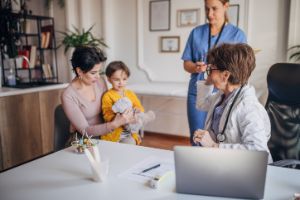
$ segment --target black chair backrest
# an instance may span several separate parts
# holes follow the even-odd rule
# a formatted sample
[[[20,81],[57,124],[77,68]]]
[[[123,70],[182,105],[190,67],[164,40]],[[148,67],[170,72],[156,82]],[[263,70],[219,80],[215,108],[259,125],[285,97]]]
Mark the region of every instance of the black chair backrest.
[[[300,103],[300,64],[288,63],[277,63],[272,66],[269,70],[267,77],[268,88],[269,92],[268,100],[271,100],[280,103],[291,105],[299,105]]]
[[[276,63],[269,70],[267,77],[268,91],[269,93],[266,105],[266,109],[269,115],[271,123],[271,138],[268,144],[274,161],[286,159],[295,159],[299,160],[300,156],[300,64],[284,63]]]
[[[70,121],[69,120],[66,116],[62,107],[62,105],[58,105],[55,110],[54,129],[54,151],[58,151],[66,147],[65,146],[65,145],[68,140],[70,136],[69,129],[70,125]]]

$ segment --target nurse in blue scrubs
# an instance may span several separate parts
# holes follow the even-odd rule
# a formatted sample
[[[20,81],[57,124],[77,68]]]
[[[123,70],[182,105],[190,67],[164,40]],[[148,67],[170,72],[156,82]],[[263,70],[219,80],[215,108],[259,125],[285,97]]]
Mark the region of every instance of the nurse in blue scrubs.
[[[195,27],[191,32],[188,39],[182,58],[184,62],[184,67],[185,71],[191,73],[189,84],[188,92],[187,107],[188,119],[190,131],[190,140],[192,145],[196,145],[193,141],[193,133],[198,129],[203,129],[207,113],[196,110],[196,84],[197,80],[203,80],[206,67],[206,57],[208,50],[222,43],[247,43],[246,37],[243,31],[233,25],[228,21],[227,12],[229,5],[229,0],[205,0],[205,10],[208,23]]]

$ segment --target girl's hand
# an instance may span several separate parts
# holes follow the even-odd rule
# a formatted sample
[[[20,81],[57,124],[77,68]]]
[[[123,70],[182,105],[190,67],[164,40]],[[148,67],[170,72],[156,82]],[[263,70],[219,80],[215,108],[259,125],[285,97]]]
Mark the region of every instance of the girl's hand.
[[[206,63],[202,62],[196,62],[195,64],[196,68],[195,69],[195,73],[200,73],[205,72],[205,71],[207,67]]]
[[[194,132],[194,136],[193,139],[195,143],[199,143],[204,147],[211,147],[218,148],[219,146],[211,137],[208,131],[206,130],[199,129]]]
[[[113,127],[114,129],[129,123],[135,123],[136,120],[132,109],[126,109],[123,114],[117,113],[116,115],[113,121],[112,120]]]
[[[121,116],[125,119],[126,122],[122,125],[130,123],[134,123],[136,122],[136,118],[134,114],[133,109],[129,108],[127,109],[123,112]]]
[[[135,115],[137,113],[141,113],[141,110],[138,108],[133,108],[134,110]]]

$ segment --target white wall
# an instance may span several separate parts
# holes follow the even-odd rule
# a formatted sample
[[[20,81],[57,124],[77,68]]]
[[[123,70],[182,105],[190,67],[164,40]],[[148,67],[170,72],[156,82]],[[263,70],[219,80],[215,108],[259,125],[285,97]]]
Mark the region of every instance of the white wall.
[[[256,56],[256,68],[251,78],[251,83],[255,86],[258,93],[260,94],[262,103],[266,101],[267,95],[267,91],[266,78],[267,72],[270,66],[278,62],[286,62],[287,49],[289,16],[289,1],[275,0],[250,0],[249,16],[248,31],[248,41],[250,45],[261,50]]]
[[[108,56],[108,62],[112,60],[122,60],[130,66],[132,73],[131,82],[150,82],[151,77],[140,68],[143,62],[145,65],[152,74],[152,81],[159,81],[184,82],[188,81],[188,75],[183,69],[180,57],[185,45],[186,39],[192,27],[180,28],[176,27],[176,11],[180,9],[195,8],[200,8],[200,22],[204,22],[205,18],[204,16],[203,1],[199,0],[171,0],[171,30],[160,32],[148,32],[148,8],[149,0],[66,0],[66,5],[64,9],[60,9],[54,0],[53,11],[48,11],[49,15],[54,15],[57,30],[63,31],[67,28],[71,28],[72,24],[80,28],[87,28],[95,23],[94,33],[99,37],[103,36],[109,47],[107,50]],[[248,8],[243,12],[248,13],[246,33],[248,36],[248,41],[251,46],[262,50],[257,55],[257,67],[250,81],[259,89],[264,88],[260,93],[265,93],[266,84],[265,81],[268,68],[274,63],[279,62],[286,61],[287,57],[286,51],[288,42],[291,46],[299,43],[299,23],[298,23],[299,4],[298,0],[234,0],[233,3],[238,2],[247,2]],[[180,35],[180,53],[159,53],[159,36]],[[68,68],[66,59],[61,47],[58,52],[59,68],[60,81],[65,82],[69,81]],[[40,0],[36,0],[28,1],[28,6],[34,13],[39,15],[47,12]],[[139,40],[139,13],[143,13],[143,22],[141,23],[143,31],[143,41]],[[140,53],[144,55],[144,60],[139,60]],[[143,48],[138,49],[141,42],[145,43]],[[294,14],[293,15],[289,27],[289,20],[290,14]],[[56,33],[58,40],[61,38],[60,34]],[[137,8],[141,4],[142,10]],[[290,13],[290,1],[292,5]]]
[[[138,53],[137,46],[138,48],[137,33],[137,0],[103,0],[104,22],[104,38],[109,46],[107,50],[108,58],[107,63],[113,60],[121,60],[125,62],[129,67],[132,73],[130,80],[132,82],[148,82],[146,74],[138,68],[138,58],[137,60]]]
[[[298,0],[291,0],[290,7],[290,13],[289,28],[288,47],[289,47],[300,44],[300,25],[299,21],[300,17],[300,1]],[[293,52],[294,51],[289,51],[289,57]]]
[[[188,74],[183,70],[181,56],[188,34],[192,28],[180,28],[176,27],[176,12],[178,9],[195,8],[200,8],[202,15],[201,22],[205,21],[204,16],[203,2],[198,0],[171,0],[171,30],[159,32],[148,32],[148,7],[149,0],[103,0],[110,5],[105,8],[105,13],[110,16],[105,18],[105,36],[110,46],[109,56],[110,60],[118,59],[123,60],[131,67],[132,75],[131,82],[150,82],[149,78],[145,72],[139,68],[139,55],[137,49],[139,45],[138,14],[142,10],[138,10],[137,6],[141,3],[144,14],[143,25],[144,27],[143,38],[144,45],[140,52],[144,55],[144,60],[140,63],[144,63],[150,72],[152,81],[162,81],[181,82],[188,81]],[[262,102],[266,97],[266,74],[270,66],[275,63],[286,61],[286,53],[288,37],[289,11],[290,0],[244,0],[248,6],[244,12],[248,12],[248,16],[246,24],[247,28],[246,33],[248,36],[248,41],[250,45],[261,50],[257,55],[257,67],[252,76],[251,81],[257,89],[259,94],[263,95]],[[181,53],[165,54],[159,53],[158,45],[159,47],[158,38],[166,35],[179,35],[181,38]]]

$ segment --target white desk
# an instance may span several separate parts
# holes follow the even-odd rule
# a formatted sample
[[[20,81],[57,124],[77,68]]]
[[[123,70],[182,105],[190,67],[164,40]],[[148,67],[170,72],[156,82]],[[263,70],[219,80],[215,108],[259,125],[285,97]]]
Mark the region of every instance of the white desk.
[[[95,199],[107,200],[128,199],[150,199],[161,200],[172,199],[176,200],[197,199],[224,199],[226,198],[207,197],[192,195],[179,194],[175,193],[175,183],[173,178],[159,189],[155,190],[137,182],[118,177],[118,175],[149,156],[158,156],[164,158],[169,158],[174,156],[172,151],[133,146],[122,144],[106,142],[100,142],[99,147],[101,153],[109,158],[110,162],[110,168],[109,175],[106,181],[102,183],[93,182],[90,178],[91,172],[85,155],[79,155],[72,152],[68,149],[55,153],[34,161],[2,173],[0,175],[0,196],[1,200],[9,200],[26,199],[30,200],[39,199],[47,199],[51,200],[64,199],[80,200]],[[279,199],[290,200],[294,193],[300,191],[300,171],[269,166],[265,191],[265,199],[270,199],[274,200]]]

